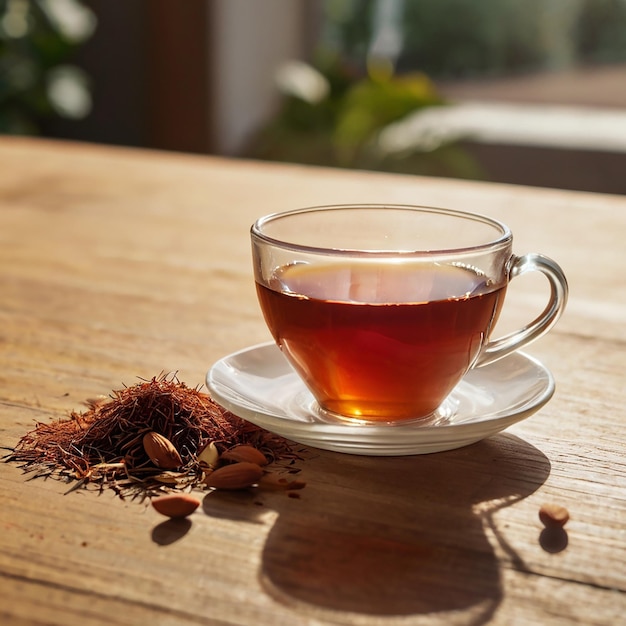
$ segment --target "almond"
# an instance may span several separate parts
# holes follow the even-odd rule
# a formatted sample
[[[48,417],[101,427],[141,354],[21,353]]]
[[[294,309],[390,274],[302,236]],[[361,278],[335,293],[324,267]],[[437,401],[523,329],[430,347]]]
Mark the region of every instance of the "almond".
[[[154,498],[151,503],[155,510],[163,515],[172,518],[182,518],[192,514],[200,505],[200,501],[195,497],[188,494],[171,494]]]
[[[182,465],[182,460],[178,452],[172,443],[167,438],[160,434],[153,431],[150,431],[143,436],[143,446],[146,453],[152,462],[158,467],[164,469],[174,469]]]
[[[228,450],[221,454],[221,459],[231,462],[245,462],[254,463],[260,466],[267,465],[268,461],[266,457],[257,449],[248,445],[238,445]]]
[[[545,527],[562,527],[566,524],[570,517],[569,512],[565,507],[554,504],[544,504],[540,507],[539,514],[539,518]]]
[[[227,489],[234,490],[247,488],[258,482],[264,472],[258,464],[249,462],[240,462],[233,464],[224,466],[214,471],[207,476],[204,481],[209,487],[213,487],[217,489]]]

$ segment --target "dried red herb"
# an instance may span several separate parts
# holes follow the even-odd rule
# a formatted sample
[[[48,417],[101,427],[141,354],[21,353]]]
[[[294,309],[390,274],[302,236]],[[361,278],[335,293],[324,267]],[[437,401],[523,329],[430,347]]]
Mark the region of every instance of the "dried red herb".
[[[299,458],[289,442],[239,418],[214,402],[209,395],[187,386],[175,377],[163,375],[114,392],[107,401],[88,401],[88,410],[81,413],[72,412],[67,419],[37,424],[35,429],[23,436],[6,460],[19,462],[25,471],[33,472],[33,477],[52,476],[78,481],[71,489],[90,484],[101,488],[110,487],[123,497],[128,494],[150,496],[172,488],[201,486],[203,475],[197,456],[208,443],[213,442],[223,450],[238,444],[254,445],[271,461],[292,461]],[[142,438],[150,430],[161,434],[174,444],[184,462],[178,472],[164,472],[151,462],[143,447]]]

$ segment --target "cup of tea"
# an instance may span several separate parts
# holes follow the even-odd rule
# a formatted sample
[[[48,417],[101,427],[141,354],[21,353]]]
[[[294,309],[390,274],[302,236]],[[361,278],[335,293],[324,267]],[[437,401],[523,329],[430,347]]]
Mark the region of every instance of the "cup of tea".
[[[440,208],[398,205],[337,205],[306,208],[265,216],[256,221],[251,229],[254,275],[261,311],[276,343],[315,398],[323,413],[348,420],[380,423],[429,418],[469,370],[498,360],[545,334],[556,322],[566,306],[568,287],[562,269],[552,260],[535,252],[516,257],[512,250],[512,233],[506,225],[482,215]],[[546,276],[551,287],[548,303],[540,315],[523,328],[494,340],[491,334],[501,311],[509,282],[516,276],[536,270]]]

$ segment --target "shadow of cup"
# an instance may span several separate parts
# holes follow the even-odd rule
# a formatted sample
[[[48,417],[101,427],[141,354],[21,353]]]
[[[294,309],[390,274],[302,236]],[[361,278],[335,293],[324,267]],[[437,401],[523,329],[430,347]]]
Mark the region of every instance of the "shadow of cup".
[[[539,450],[511,434],[501,434],[463,449],[431,455],[377,458],[320,452],[320,456],[307,462],[307,475],[316,477],[297,503],[276,500],[271,505],[279,512],[263,549],[261,579],[269,593],[283,602],[323,610],[390,616],[462,611],[467,623],[482,623],[494,612],[502,597],[502,584],[497,559],[486,535],[483,518],[495,510],[529,495],[544,483],[550,472],[550,462]]]

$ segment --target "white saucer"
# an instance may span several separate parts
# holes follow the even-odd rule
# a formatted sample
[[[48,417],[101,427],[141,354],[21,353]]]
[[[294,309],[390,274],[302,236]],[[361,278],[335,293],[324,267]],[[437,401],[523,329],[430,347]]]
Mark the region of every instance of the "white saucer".
[[[443,403],[436,421],[375,424],[350,423],[344,420],[332,420],[322,414],[315,400],[275,344],[268,343],[250,347],[225,357],[213,365],[205,377],[209,392],[216,402],[239,417],[291,440],[313,447],[346,453],[379,456],[414,455],[448,450],[471,444],[498,432],[536,412],[552,397],[555,387],[553,376],[540,362],[520,352],[514,353],[494,363],[470,371]]]

